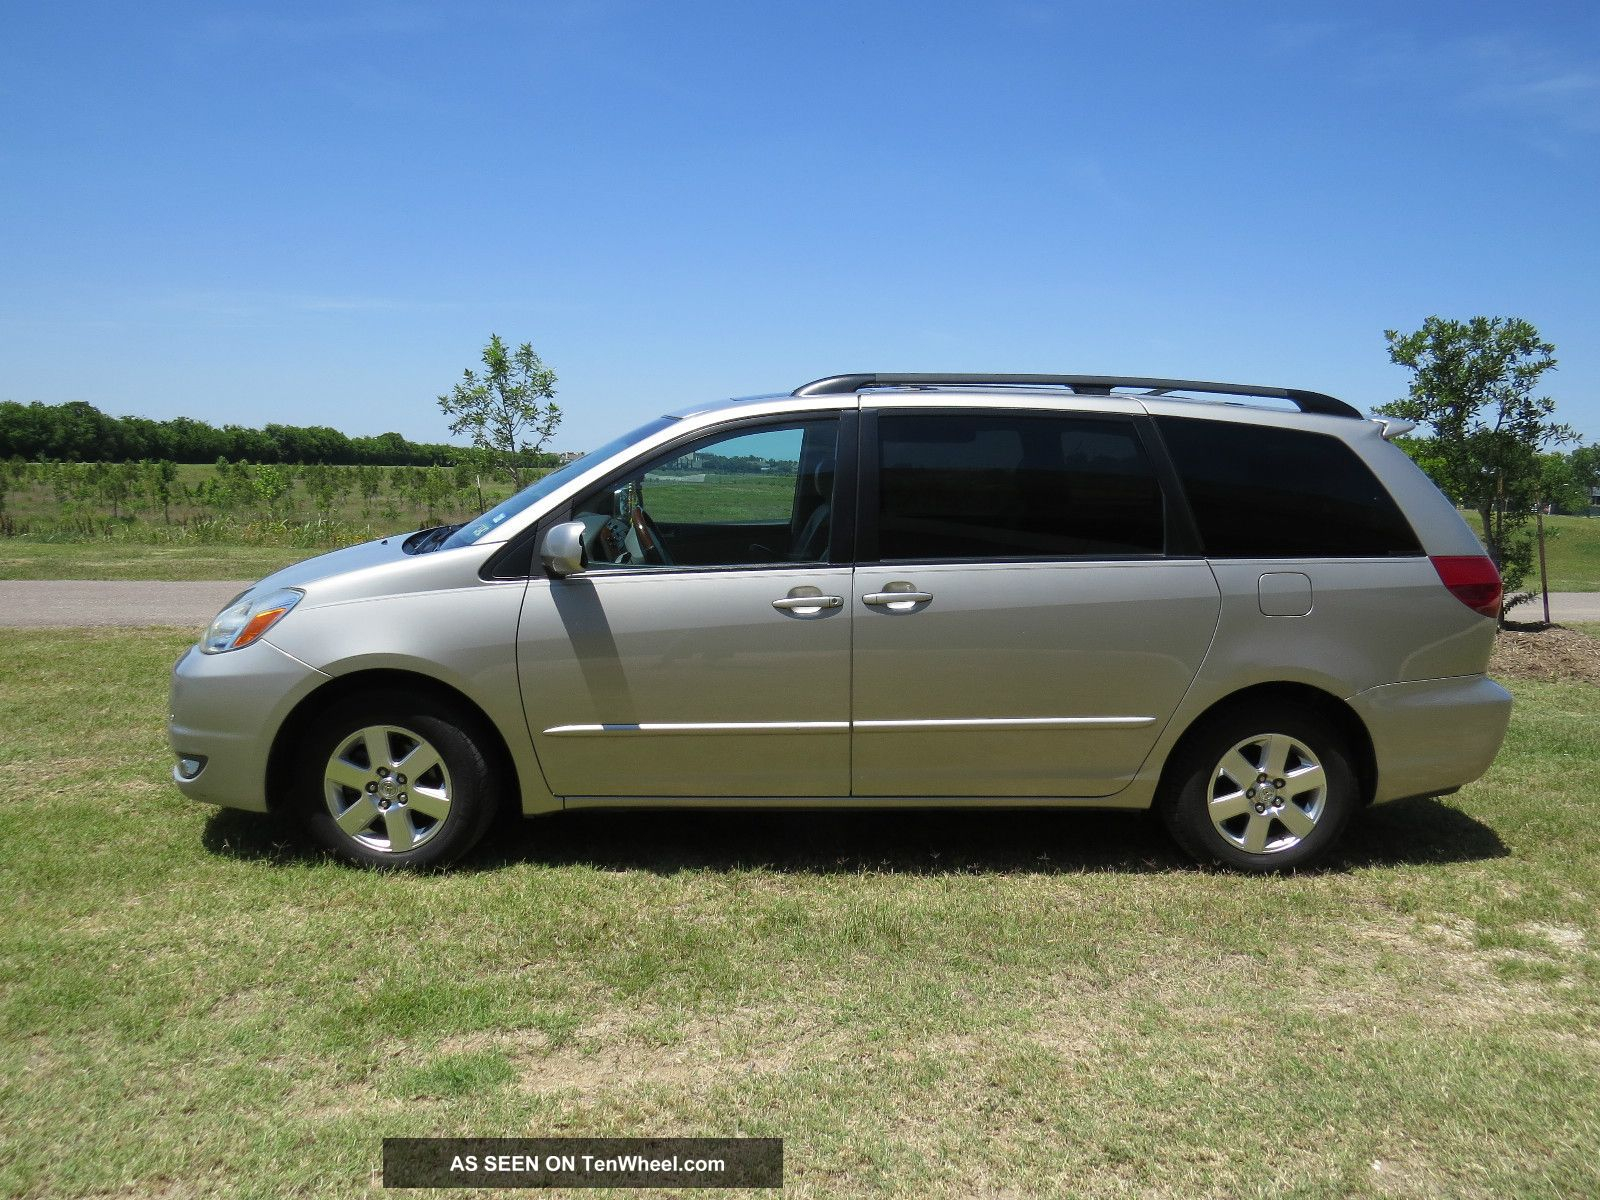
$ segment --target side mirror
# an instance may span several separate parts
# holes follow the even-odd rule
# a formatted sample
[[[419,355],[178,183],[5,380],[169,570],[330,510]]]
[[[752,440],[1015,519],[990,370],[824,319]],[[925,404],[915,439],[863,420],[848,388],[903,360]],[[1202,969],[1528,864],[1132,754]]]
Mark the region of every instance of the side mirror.
[[[542,562],[550,574],[562,578],[581,572],[584,568],[584,543],[585,525],[579,521],[570,521],[552,527],[542,537],[539,551]]]

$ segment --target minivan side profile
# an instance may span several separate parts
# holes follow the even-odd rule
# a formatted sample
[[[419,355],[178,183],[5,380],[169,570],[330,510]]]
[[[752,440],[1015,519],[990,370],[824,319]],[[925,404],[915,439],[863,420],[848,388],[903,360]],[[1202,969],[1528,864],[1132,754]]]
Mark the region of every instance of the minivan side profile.
[[[235,598],[173,670],[170,731],[176,785],[190,798],[250,810],[295,812],[324,846],[353,863],[400,867],[440,866],[471,849],[504,804],[531,815],[588,807],[1155,807],[1175,840],[1196,859],[1248,871],[1287,871],[1319,860],[1367,803],[1452,792],[1486,772],[1506,733],[1511,696],[1485,675],[1501,600],[1498,572],[1454,507],[1389,438],[1399,429],[1321,393],[1190,381],[1088,376],[853,375],[824,378],[785,394],[711,404],[663,416],[546,476],[474,521],[350,547],[286,568]]]

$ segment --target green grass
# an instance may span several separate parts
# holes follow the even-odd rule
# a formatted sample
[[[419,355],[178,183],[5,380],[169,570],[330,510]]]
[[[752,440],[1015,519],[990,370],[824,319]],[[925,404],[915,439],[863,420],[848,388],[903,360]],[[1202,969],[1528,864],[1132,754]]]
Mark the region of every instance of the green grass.
[[[1546,564],[1550,591],[1573,592],[1600,591],[1600,518],[1576,516],[1552,516],[1544,518],[1546,537]],[[1537,551],[1532,570],[1523,587],[1536,591],[1539,586]],[[1463,511],[1463,515],[1475,532],[1481,537],[1481,522],[1476,513]]]
[[[321,860],[281,823],[186,803],[166,781],[165,674],[185,639],[169,632],[0,632],[0,767],[7,918],[0,935],[0,1194],[26,1196],[374,1196],[382,1135],[776,1135],[786,1138],[787,1196],[1588,1196],[1600,1191],[1600,766],[1592,749],[1600,688],[1521,683],[1510,739],[1489,777],[1447,801],[1385,805],[1363,816],[1333,870],[1286,879],[1241,878],[1189,869],[1143,816],[1080,814],[593,814],[508,823],[457,873],[418,878],[361,873]]]
[[[284,547],[229,544],[155,545],[116,541],[68,542],[32,542],[20,539],[0,539],[0,579],[203,580],[255,580],[319,551]]]
[[[787,519],[794,513],[796,482],[794,475],[719,474],[708,473],[693,481],[669,482],[656,478],[647,479],[645,485],[645,506],[653,520],[663,523],[720,521],[747,522]]]

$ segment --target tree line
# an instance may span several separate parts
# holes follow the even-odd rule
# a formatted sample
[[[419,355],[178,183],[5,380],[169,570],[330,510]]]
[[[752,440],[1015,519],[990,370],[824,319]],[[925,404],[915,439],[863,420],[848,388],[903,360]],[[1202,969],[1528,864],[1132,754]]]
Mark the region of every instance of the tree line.
[[[395,432],[353,437],[331,427],[268,424],[258,429],[229,424],[220,427],[189,417],[158,420],[133,416],[113,417],[80,400],[56,405],[0,401],[0,459],[120,462],[147,460],[191,464],[211,463],[220,458],[261,464],[371,466],[442,466],[458,462],[471,451],[445,444],[414,442]],[[515,455],[519,468],[555,465],[555,456],[537,451],[523,451]]]

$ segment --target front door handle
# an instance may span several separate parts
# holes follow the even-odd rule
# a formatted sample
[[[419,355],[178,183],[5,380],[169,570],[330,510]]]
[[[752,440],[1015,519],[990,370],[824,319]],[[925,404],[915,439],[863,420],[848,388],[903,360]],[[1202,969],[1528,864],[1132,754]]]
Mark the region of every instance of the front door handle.
[[[838,596],[821,594],[819,589],[809,586],[794,587],[787,596],[772,601],[772,606],[781,611],[790,611],[804,615],[841,607],[843,603],[842,597]]]
[[[895,611],[910,611],[917,604],[929,602],[934,598],[932,593],[916,590],[909,584],[894,583],[889,585],[887,591],[868,593],[862,597],[863,603],[874,606],[886,607]]]

